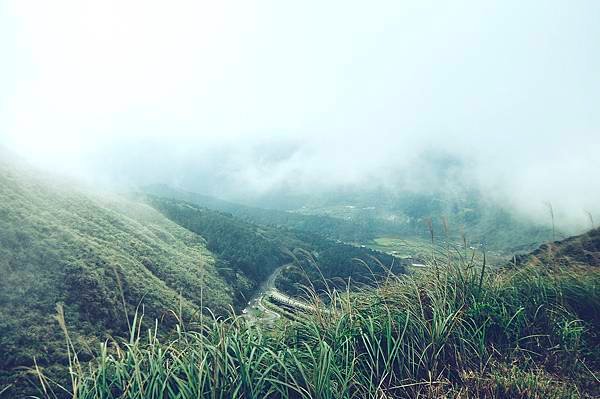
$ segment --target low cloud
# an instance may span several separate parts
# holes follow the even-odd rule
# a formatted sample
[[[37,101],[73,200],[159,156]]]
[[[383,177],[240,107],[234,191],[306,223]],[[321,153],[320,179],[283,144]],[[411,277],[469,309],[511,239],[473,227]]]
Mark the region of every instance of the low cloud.
[[[383,2],[363,8],[345,2],[288,4],[267,1],[245,2],[243,6],[224,3],[185,1],[167,6],[151,2],[115,2],[59,1],[47,6],[22,0],[0,4],[0,45],[7,61],[0,66],[0,142],[43,167],[99,183],[122,187],[161,182],[230,198],[259,198],[274,192],[317,193],[345,187],[424,191],[455,185],[477,186],[491,199],[531,217],[546,218],[545,202],[553,203],[560,224],[583,226],[586,222],[585,209],[600,218],[600,158],[597,150],[600,146],[600,58],[597,43],[600,6],[596,1],[556,2],[542,6],[514,1],[484,3]],[[448,163],[431,162],[431,154],[452,161]],[[439,170],[452,167],[450,175]]]

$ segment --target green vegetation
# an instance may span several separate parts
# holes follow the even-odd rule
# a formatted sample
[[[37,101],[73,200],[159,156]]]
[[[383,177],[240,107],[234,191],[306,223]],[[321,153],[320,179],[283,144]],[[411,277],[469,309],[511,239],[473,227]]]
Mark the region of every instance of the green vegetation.
[[[312,286],[319,292],[328,287],[323,283],[323,279],[330,281],[330,286],[346,286],[350,277],[352,283],[370,284],[375,276],[386,276],[390,267],[397,273],[402,272],[402,265],[394,261],[392,257],[383,253],[327,239],[315,233],[273,226],[257,225],[240,219],[229,214],[199,207],[190,203],[174,199],[145,196],[144,200],[170,219],[189,230],[198,234],[205,238],[209,249],[218,256],[221,262],[219,269],[229,282],[228,276],[244,275],[244,281],[251,281],[253,289],[278,267],[284,264],[293,262],[295,266],[289,268],[277,278],[276,285],[279,289],[293,295],[304,295],[304,285]],[[251,290],[231,284],[241,296],[240,304],[250,295]]]
[[[441,240],[435,237],[433,246],[430,239],[411,237],[385,236],[376,238],[365,245],[375,250],[387,253],[404,260],[408,262],[414,262],[418,264],[427,263],[427,261],[432,261],[432,257],[444,259],[449,248],[455,248],[464,246],[464,241],[462,245],[447,238]],[[486,253],[486,259],[489,264],[494,265],[504,265],[511,257],[501,252],[488,250]],[[483,262],[483,252],[476,251],[473,258],[480,262]]]
[[[598,396],[600,303],[599,288],[600,230],[543,246],[527,256],[519,256],[503,268],[488,268],[489,259],[473,254],[467,241],[457,248],[451,233],[432,244],[425,238],[406,239],[390,234],[373,236],[369,246],[401,256],[418,257],[428,264],[405,276],[402,261],[367,247],[324,238],[331,225],[295,225],[300,221],[262,224],[180,200],[144,195],[128,199],[91,192],[72,183],[41,175],[16,161],[0,161],[0,397],[19,397],[29,393],[46,398],[222,398],[237,397],[310,398],[479,397],[569,398]],[[260,303],[281,316],[272,318],[269,330],[234,314],[266,279],[273,288]],[[441,227],[432,222],[431,229],[447,232],[447,223]],[[305,305],[280,293],[299,297]],[[264,218],[271,218],[269,211],[260,210]]]
[[[368,245],[379,250],[373,240],[390,237],[413,241],[429,241],[431,227],[437,232],[444,232],[445,239],[461,245],[464,237],[474,247],[485,247],[487,251],[494,251],[498,257],[506,257],[518,252],[523,253],[531,251],[541,244],[553,238],[549,220],[546,227],[527,220],[486,200],[481,192],[474,190],[455,190],[424,193],[402,192],[394,194],[384,190],[378,190],[362,192],[346,191],[321,198],[317,196],[302,207],[293,211],[285,211],[245,206],[194,193],[176,189],[162,184],[144,188],[146,193],[161,197],[182,200],[195,205],[229,213],[239,218],[261,225],[280,227],[317,234],[334,239]]]
[[[454,243],[462,243],[465,236],[469,244],[476,247],[484,246],[488,250],[498,251],[504,255],[511,255],[517,252],[530,252],[542,243],[552,239],[553,235],[549,219],[547,227],[537,224],[498,206],[498,204],[486,201],[482,193],[475,190],[466,190],[462,192],[449,192],[413,193],[408,191],[395,194],[381,192],[347,195],[336,199],[324,200],[322,205],[306,206],[296,211],[304,215],[322,215],[345,220],[352,223],[370,225],[370,234],[361,241],[366,244],[379,237],[400,237],[411,240],[429,240],[431,227],[437,232],[444,232],[443,236]]]
[[[540,398],[563,398],[596,397],[600,394],[598,376],[600,361],[598,328],[600,321],[599,270],[595,268],[528,267],[494,272],[460,259],[460,254],[411,276],[392,276],[378,287],[355,292],[330,291],[330,307],[303,315],[301,322],[283,321],[280,329],[269,332],[247,325],[242,318],[235,317],[193,325],[180,324],[175,335],[170,340],[161,340],[153,330],[134,334],[128,342],[112,341],[102,345],[100,355],[88,364],[81,364],[75,355],[78,347],[68,342],[72,365],[72,385],[64,388],[78,398],[233,398],[348,398],[437,397]],[[40,395],[48,397],[62,390],[41,376]]]
[[[550,263],[565,266],[574,266],[581,265],[600,266],[600,229],[594,229],[587,233],[581,235],[570,237],[562,241],[547,243],[541,246],[537,249],[529,254],[517,256],[514,261],[519,265],[537,265]]]
[[[0,161],[0,387],[12,383],[18,373],[15,368],[33,366],[34,356],[40,367],[66,363],[66,356],[63,350],[64,339],[52,315],[57,303],[62,303],[75,341],[85,348],[90,348],[84,356],[90,357],[97,345],[111,335],[124,336],[129,333],[127,315],[132,316],[141,303],[148,319],[160,318],[165,329],[176,323],[169,311],[178,308],[187,319],[199,311],[201,302],[218,314],[225,314],[233,299],[232,289],[218,273],[215,256],[207,250],[204,240],[167,219],[149,206],[106,195],[93,194],[68,182],[57,180],[14,162],[10,164]]]
[[[391,253],[397,257],[404,258],[427,259],[431,253],[431,242],[423,238],[413,237],[384,236],[373,239],[367,246],[376,250],[388,253]]]
[[[257,224],[303,231],[345,241],[359,241],[366,240],[376,235],[375,225],[365,219],[358,223],[324,215],[309,215],[272,209],[265,209],[241,205],[199,194],[176,189],[165,185],[152,185],[144,188],[144,192],[151,195],[183,201],[202,207],[232,214],[238,218]]]
[[[256,287],[272,273],[274,269],[290,261],[286,244],[291,246],[300,245],[300,242],[284,242],[268,229],[239,220],[231,215],[202,208],[180,201],[148,196],[143,199],[166,217],[185,228],[205,238],[209,249],[219,257],[219,269],[239,297],[237,304],[243,305]],[[239,281],[251,283],[240,285],[235,283]],[[239,276],[245,277],[240,280]]]
[[[161,319],[159,334],[166,334],[176,323],[175,310],[184,320],[197,320],[201,311],[213,313],[216,317],[225,316],[231,309],[240,310],[254,291],[273,269],[293,259],[295,252],[320,250],[325,254],[322,264],[328,276],[335,275],[356,256],[380,255],[383,263],[391,260],[386,255],[334,242],[310,233],[300,236],[291,231],[271,226],[259,226],[219,212],[211,211],[177,201],[146,198],[125,199],[117,196],[97,193],[68,181],[45,175],[15,160],[0,160],[0,304],[0,391],[9,386],[4,395],[17,396],[27,391],[21,376],[23,367],[32,367],[35,362],[57,378],[62,379],[67,358],[62,348],[64,340],[53,315],[56,304],[62,304],[73,339],[82,349],[81,359],[88,359],[97,354],[98,345],[109,337],[123,337],[130,333],[130,317],[143,308],[146,322]],[[308,281],[319,278],[321,274],[307,268]]]

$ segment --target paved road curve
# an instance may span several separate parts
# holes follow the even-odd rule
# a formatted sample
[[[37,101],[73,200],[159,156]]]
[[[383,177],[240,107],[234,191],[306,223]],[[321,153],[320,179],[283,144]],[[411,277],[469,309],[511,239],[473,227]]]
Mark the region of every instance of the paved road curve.
[[[266,281],[263,283],[257,292],[248,303],[248,305],[243,311],[244,316],[251,321],[261,322],[270,324],[282,316],[280,314],[265,307],[262,302],[270,297],[274,298],[277,301],[298,309],[304,311],[309,311],[314,310],[313,306],[293,298],[277,290],[275,286],[275,279],[286,269],[293,264],[287,264],[276,268]],[[257,312],[260,314],[258,317]]]

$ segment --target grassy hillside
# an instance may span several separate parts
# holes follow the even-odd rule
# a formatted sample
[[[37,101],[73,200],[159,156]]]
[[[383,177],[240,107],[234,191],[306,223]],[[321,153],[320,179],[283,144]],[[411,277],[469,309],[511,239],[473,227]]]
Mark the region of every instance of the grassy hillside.
[[[169,312],[178,309],[188,318],[199,311],[202,291],[204,304],[217,313],[224,313],[233,300],[233,291],[215,267],[215,259],[203,239],[172,222],[149,206],[115,197],[92,194],[67,182],[44,176],[17,161],[1,158],[0,163],[0,277],[0,385],[8,384],[16,366],[33,366],[33,356],[41,366],[65,361],[64,339],[54,318],[56,303],[62,303],[75,340],[85,348],[94,348],[109,335],[124,335],[128,333],[127,315],[132,316],[141,302],[149,319],[160,318],[168,325],[174,321]]]
[[[555,399],[596,398],[600,394],[599,385],[600,271],[596,268],[546,268],[530,266],[512,270],[489,270],[458,258],[449,258],[447,262],[408,276],[392,277],[378,287],[355,292],[332,292],[329,308],[315,302],[316,309],[282,322],[280,330],[268,332],[246,324],[243,318],[234,318],[204,325],[202,332],[186,332],[184,326],[175,338],[165,341],[151,334],[135,335],[128,347],[117,351],[117,343],[109,342],[90,370],[75,366],[73,398],[234,398],[508,398]],[[48,381],[44,386],[49,392],[56,387]]]
[[[64,366],[67,362],[62,332],[55,319],[57,303],[62,307],[73,338],[81,350],[80,359],[89,359],[108,336],[128,336],[131,319],[137,310],[143,309],[146,321],[161,320],[161,331],[166,332],[178,322],[176,314],[187,320],[196,319],[202,306],[218,316],[226,314],[232,306],[240,310],[260,284],[275,268],[291,261],[299,254],[320,255],[327,277],[347,276],[353,272],[352,257],[366,258],[375,269],[376,263],[370,256],[378,254],[383,262],[392,262],[389,256],[324,239],[319,235],[271,226],[262,226],[222,213],[179,201],[149,197],[126,198],[93,192],[74,183],[41,173],[16,160],[3,157],[0,161],[0,276],[0,354],[0,386],[12,385],[20,373],[17,367],[34,367],[34,361],[52,375],[64,374]],[[284,286],[298,294],[296,277],[321,280],[321,272],[308,266],[301,255],[297,266],[306,266],[300,275],[287,276]],[[5,395],[14,395],[14,389],[24,389],[20,382],[17,388],[10,388]]]
[[[0,365],[0,397],[14,397],[37,390],[40,397],[115,398],[213,397],[280,398],[488,397],[567,398],[598,396],[600,304],[598,263],[600,243],[600,230],[544,246],[527,256],[517,257],[517,267],[490,270],[462,251],[450,251],[429,267],[419,268],[407,277],[387,273],[395,259],[382,253],[328,239],[319,234],[278,225],[261,225],[181,200],[144,195],[128,199],[95,193],[72,183],[41,174],[14,160],[0,159]],[[276,329],[265,331],[227,313],[229,306],[240,305],[275,268],[292,261],[274,283],[279,290],[295,296],[303,292],[301,285],[312,287],[303,301],[312,300],[311,306],[283,310]],[[210,308],[216,318],[198,318],[202,307]],[[71,382],[64,371],[71,365]],[[19,366],[29,370],[27,380]],[[395,264],[398,273],[403,264]]]
[[[559,241],[548,243],[541,246],[530,254],[519,256],[515,259],[518,264],[558,266],[568,266],[570,267],[582,265],[600,267],[600,228],[596,228],[586,233]]]

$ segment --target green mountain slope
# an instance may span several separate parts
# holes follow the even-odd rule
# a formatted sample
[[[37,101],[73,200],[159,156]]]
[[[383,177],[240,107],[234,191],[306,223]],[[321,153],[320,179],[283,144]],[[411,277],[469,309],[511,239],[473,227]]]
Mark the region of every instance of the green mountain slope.
[[[91,194],[64,181],[39,176],[39,172],[6,158],[0,160],[0,285],[0,383],[7,382],[13,368],[19,366],[31,366],[33,357],[43,366],[64,360],[64,338],[54,318],[56,304],[62,302],[74,339],[94,348],[109,335],[124,335],[128,327],[126,312],[131,318],[140,302],[148,319],[163,318],[169,323],[169,310],[178,309],[188,318],[199,311],[202,293],[204,306],[223,314],[234,299],[233,291],[216,269],[216,260],[202,238],[170,221],[149,206],[116,197]]]
[[[476,190],[465,190],[454,193],[442,192],[417,193],[409,192],[390,193],[382,190],[362,193],[344,192],[321,200],[313,199],[312,203],[294,211],[303,215],[324,216],[346,220],[350,223],[364,224],[368,223],[372,226],[371,231],[382,237],[399,238],[422,238],[429,239],[431,226],[436,237],[462,243],[462,234],[472,246],[482,246],[508,256],[516,252],[529,252],[552,237],[552,229],[514,213],[497,203],[487,200],[483,194]]]
[[[254,223],[294,229],[348,242],[371,243],[374,239],[382,237],[422,238],[430,239],[429,224],[431,220],[436,236],[445,238],[446,234],[453,242],[462,243],[462,233],[473,246],[481,245],[509,256],[516,252],[529,252],[552,237],[552,229],[521,217],[491,201],[486,200],[482,193],[477,190],[465,190],[449,193],[445,191],[424,193],[404,191],[395,194],[385,190],[361,191],[349,190],[305,197],[305,205],[293,211],[260,208],[238,204],[199,194],[173,188],[166,185],[152,185],[144,188],[144,192],[153,195],[181,200],[203,207],[230,213],[235,216]]]
[[[219,257],[223,274],[229,276],[242,275],[256,287],[263,281],[278,267],[291,261],[297,265],[281,276],[279,287],[291,294],[299,294],[298,283],[312,283],[318,286],[322,284],[324,279],[344,280],[344,287],[349,277],[356,282],[373,282],[373,275],[386,275],[389,267],[393,266],[395,272],[403,272],[402,265],[390,255],[324,238],[319,234],[281,227],[260,225],[239,219],[230,214],[203,208],[188,202],[175,199],[150,196],[146,196],[144,200],[173,221],[205,238],[209,249]],[[235,290],[248,298],[249,291],[240,286]]]
[[[143,191],[147,194],[189,202],[198,206],[229,213],[235,216],[257,224],[289,228],[318,234],[328,237],[345,241],[358,242],[370,239],[385,231],[388,226],[381,222],[377,225],[366,219],[351,221],[322,214],[318,215],[304,214],[273,209],[267,209],[242,205],[203,195],[178,189],[165,185],[153,185],[144,187]]]
[[[518,264],[557,266],[589,266],[596,267],[600,266],[600,228],[596,228],[585,233],[562,240],[544,244],[534,251],[529,254],[516,257],[515,260]]]
[[[0,161],[0,307],[0,389],[17,381],[18,389],[24,389],[17,368],[34,366],[34,360],[52,376],[64,376],[64,366],[67,362],[63,333],[55,318],[57,304],[62,305],[71,337],[81,351],[80,359],[85,360],[96,353],[100,343],[110,337],[125,337],[136,310],[143,313],[148,324],[159,318],[164,334],[178,321],[174,311],[187,320],[194,319],[202,308],[208,308],[218,316],[227,313],[231,306],[239,309],[274,269],[299,257],[297,267],[305,269],[287,277],[282,286],[292,293],[301,292],[295,285],[301,277],[316,281],[322,278],[320,272],[305,260],[303,253],[315,257],[327,278],[356,276],[358,280],[366,274],[366,267],[353,265],[352,258],[364,258],[375,272],[379,264],[370,256],[376,256],[388,266],[392,258],[387,255],[325,239],[318,234],[255,224],[229,214],[198,207],[189,203],[143,195],[126,198],[109,194],[101,194],[71,182],[42,174],[17,160],[2,156]]]
[[[79,399],[111,398],[116,399],[163,398],[273,398],[277,399],[348,398],[480,398],[564,399],[600,397],[600,387],[596,377],[600,369],[600,294],[600,268],[551,268],[532,266],[508,269],[490,269],[457,255],[401,278],[392,277],[378,287],[352,292],[334,292],[327,308],[319,300],[304,309],[296,306],[294,314],[282,311],[282,329],[265,331],[241,317],[206,324],[204,334],[182,332],[175,340],[143,339],[112,356],[109,348],[92,362],[97,366],[77,372],[80,383],[71,392]]]

